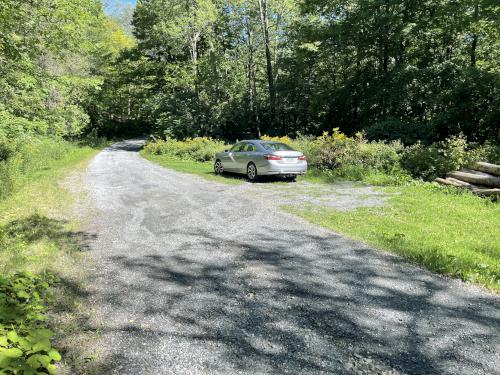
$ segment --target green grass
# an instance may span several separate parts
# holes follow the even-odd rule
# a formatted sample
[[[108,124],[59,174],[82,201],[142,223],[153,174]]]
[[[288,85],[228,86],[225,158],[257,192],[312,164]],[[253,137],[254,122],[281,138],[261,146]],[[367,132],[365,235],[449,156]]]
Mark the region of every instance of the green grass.
[[[98,150],[88,147],[83,147],[72,145],[66,148],[64,155],[54,160],[46,159],[43,167],[23,177],[22,185],[6,199],[0,200],[0,273],[4,274],[18,272],[26,272],[41,273],[51,270],[59,270],[68,262],[73,262],[69,258],[69,252],[74,246],[74,234],[77,230],[79,223],[67,220],[68,212],[74,200],[72,194],[63,187],[60,182],[65,176],[74,171],[85,167],[90,159]]]
[[[183,160],[166,155],[155,155],[142,151],[141,155],[148,160],[158,164],[164,167],[172,169],[181,172],[193,174],[197,175],[209,180],[231,185],[239,185],[245,183],[246,180],[244,176],[230,174],[226,174],[219,176],[214,173],[212,162],[200,162],[188,160]]]
[[[98,149],[62,141],[46,139],[28,144],[12,159],[3,164],[9,163],[9,169],[3,169],[4,176],[12,181],[4,199],[0,200],[0,295],[5,296],[0,301],[0,372],[11,373],[54,373],[61,356],[53,346],[55,336],[59,340],[67,334],[66,328],[79,298],[75,292],[85,272],[78,248],[80,222],[71,219],[71,209],[77,197],[65,188],[65,178],[71,174],[77,178],[73,183],[78,184],[78,172],[83,170],[90,159],[97,153]]]
[[[465,193],[460,193],[452,189],[445,189],[425,184],[418,184],[409,186],[385,188],[386,192],[395,193],[385,208],[362,208],[347,212],[315,207],[310,207],[303,209],[286,206],[286,210],[303,217],[312,222],[380,248],[400,255],[433,271],[483,285],[497,292],[500,290],[500,204]]]

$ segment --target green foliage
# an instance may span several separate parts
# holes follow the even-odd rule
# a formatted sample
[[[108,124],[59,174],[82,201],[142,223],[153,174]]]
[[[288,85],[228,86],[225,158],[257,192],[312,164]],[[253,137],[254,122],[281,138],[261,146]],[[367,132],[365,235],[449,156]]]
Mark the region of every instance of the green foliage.
[[[23,136],[18,138],[4,138],[0,137],[0,200],[6,197],[29,180],[35,177],[42,171],[50,167],[50,165],[64,158],[72,157],[71,155],[80,152],[80,146],[76,144],[56,138]]]
[[[171,139],[154,141],[147,144],[144,149],[145,152],[154,155],[166,155],[186,160],[199,161],[197,162],[213,161],[216,153],[221,152],[228,148],[224,142],[204,137],[198,137],[182,141]]]
[[[395,118],[389,118],[370,126],[365,129],[366,137],[370,140],[378,140],[399,141],[406,145],[411,145],[420,142],[424,144],[432,143],[436,136],[433,127],[428,124],[407,123]]]
[[[301,151],[306,155],[309,166],[325,172],[334,179],[343,178],[353,180],[363,180],[365,176],[375,173],[403,175],[400,165],[400,154],[404,147],[398,142],[387,143],[380,141],[368,141],[362,134],[358,134],[354,137],[348,137],[335,128],[331,134],[326,131],[321,137],[310,137],[300,136],[296,139],[285,137],[262,137],[266,139],[277,140],[288,144]]]
[[[39,374],[54,374],[56,370],[55,362],[60,361],[61,357],[57,350],[52,347],[51,340],[53,332],[43,327],[49,298],[49,287],[57,281],[55,277],[49,274],[38,276],[27,273],[21,273],[8,276],[0,276],[0,374],[20,374],[24,375]]]
[[[487,147],[473,149],[467,142],[464,136],[457,136],[426,146],[418,143],[406,149],[402,156],[402,165],[412,176],[426,180],[432,180],[449,172],[454,171],[471,164],[476,161],[484,160],[481,156],[488,156],[489,151]]]
[[[118,24],[105,16],[101,2],[92,0],[37,0],[35,3],[11,0],[3,0],[0,6],[0,137],[15,138],[25,134],[64,136],[75,136],[81,134],[90,123],[94,102],[101,89],[103,72],[113,57],[123,48],[131,47],[134,43]]]
[[[301,136],[295,138],[262,136],[266,140],[273,140],[286,143],[305,154],[310,168],[321,172],[323,179],[336,180],[341,179],[370,182],[377,185],[406,183],[412,177],[430,181],[449,172],[468,166],[477,161],[487,161],[500,164],[500,147],[492,142],[481,145],[468,142],[463,135],[449,138],[426,146],[419,142],[407,147],[398,141],[387,142],[381,141],[368,141],[361,132],[354,137],[349,137],[336,129],[331,133],[325,132],[321,137]],[[204,137],[183,140],[168,139],[148,143],[143,151],[148,155],[165,155],[171,158],[202,162],[213,161],[215,154],[229,148],[224,142]]]
[[[224,139],[238,139],[256,137],[262,134],[295,136],[299,133],[319,136],[334,125],[350,136],[365,129],[369,140],[399,140],[407,146],[418,141],[427,144],[464,133],[469,142],[499,141],[500,39],[500,7],[490,0],[478,0],[472,4],[464,1],[364,1],[354,0],[260,1],[266,4],[270,26],[262,26],[258,1],[194,1],[146,0],[139,3],[133,17],[137,46],[117,60],[117,69],[108,75],[104,87],[106,99],[98,110],[102,117],[142,122],[160,135],[180,138],[206,136]],[[276,93],[275,108],[271,108],[270,91],[271,82]],[[269,33],[271,64],[266,53],[266,29]]]

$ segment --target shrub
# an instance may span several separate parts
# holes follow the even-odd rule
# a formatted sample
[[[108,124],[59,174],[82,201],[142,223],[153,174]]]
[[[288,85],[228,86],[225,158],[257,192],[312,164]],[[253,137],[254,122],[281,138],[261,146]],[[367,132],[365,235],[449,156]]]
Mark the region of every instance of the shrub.
[[[382,141],[374,142],[369,142],[362,134],[358,134],[354,137],[348,137],[336,128],[331,133],[325,132],[321,137],[314,137],[299,135],[295,140],[288,137],[262,137],[262,139],[283,142],[303,152],[306,156],[311,167],[319,169],[325,172],[333,178],[347,178],[355,180],[364,179],[368,174],[381,173],[393,173],[399,176],[404,174],[400,167],[400,154],[403,149],[402,143],[396,142],[387,143]]]
[[[8,276],[0,276],[0,369],[7,374],[32,374],[47,373],[52,374],[56,372],[55,362],[60,361],[62,356],[52,347],[50,340],[53,336],[53,332],[43,327],[45,319],[46,301],[50,299],[48,293],[49,287],[57,280],[50,274],[38,276],[27,273],[21,273]]]
[[[411,145],[420,142],[426,144],[430,144],[434,138],[434,130],[432,126],[428,124],[407,123],[395,118],[389,118],[366,128],[365,130],[367,138],[370,140],[400,141],[406,145]]]
[[[434,143],[429,146],[423,146],[421,142],[409,147],[403,152],[402,161],[402,165],[414,178],[421,178],[425,180],[432,180],[447,173],[469,165],[479,160],[483,160],[495,152],[495,147],[487,145],[479,147],[468,144],[463,134]]]
[[[200,162],[212,161],[216,153],[224,151],[224,149],[228,147],[224,142],[206,137],[198,137],[196,138],[189,138],[183,141],[171,139],[154,141],[149,143],[145,146],[145,152],[156,155],[166,155],[182,159],[187,159]]]

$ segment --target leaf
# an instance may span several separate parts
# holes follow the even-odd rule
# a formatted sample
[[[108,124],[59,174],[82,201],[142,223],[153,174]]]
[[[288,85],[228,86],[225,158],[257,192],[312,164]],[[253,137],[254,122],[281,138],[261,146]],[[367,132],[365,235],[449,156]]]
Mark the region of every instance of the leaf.
[[[2,356],[13,359],[22,357],[23,353],[20,349],[16,348],[11,348],[9,349],[0,349],[0,356]]]
[[[0,347],[6,347],[8,346],[8,342],[7,337],[3,336],[0,336]]]
[[[22,290],[21,290],[17,292],[17,296],[21,298],[28,299],[29,299],[30,296],[29,295],[26,291]]]
[[[20,339],[19,337],[18,347],[23,350],[27,351],[31,349],[32,345],[29,340],[26,339],[21,337]]]
[[[46,368],[51,363],[51,359],[48,355],[35,354],[28,358],[28,360],[26,361],[29,365],[35,369],[38,369],[41,365],[41,367]]]
[[[39,360],[37,355],[31,355],[26,361],[27,364],[32,368],[36,370],[37,369],[41,366],[41,364]]]
[[[16,343],[19,341],[19,337],[15,331],[10,331],[9,333],[8,331],[7,337],[11,342]]]
[[[57,350],[53,349],[51,349],[48,353],[49,357],[55,361],[59,361],[61,360],[61,356],[59,352]]]
[[[40,341],[34,344],[32,350],[34,352],[46,351],[46,352],[50,351],[51,347],[51,344],[49,340],[42,340],[44,341]]]
[[[53,364],[49,364],[46,368],[50,375],[51,374],[55,374],[56,372],[56,366]]]

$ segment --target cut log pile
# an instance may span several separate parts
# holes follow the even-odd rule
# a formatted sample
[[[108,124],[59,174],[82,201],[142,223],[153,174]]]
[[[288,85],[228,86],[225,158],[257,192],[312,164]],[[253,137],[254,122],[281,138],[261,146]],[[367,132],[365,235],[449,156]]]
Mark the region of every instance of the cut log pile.
[[[474,165],[472,169],[461,169],[463,170],[448,173],[445,178],[438,178],[434,181],[440,184],[452,186],[469,189],[476,195],[500,197],[500,165],[497,165],[484,162],[479,162]]]

